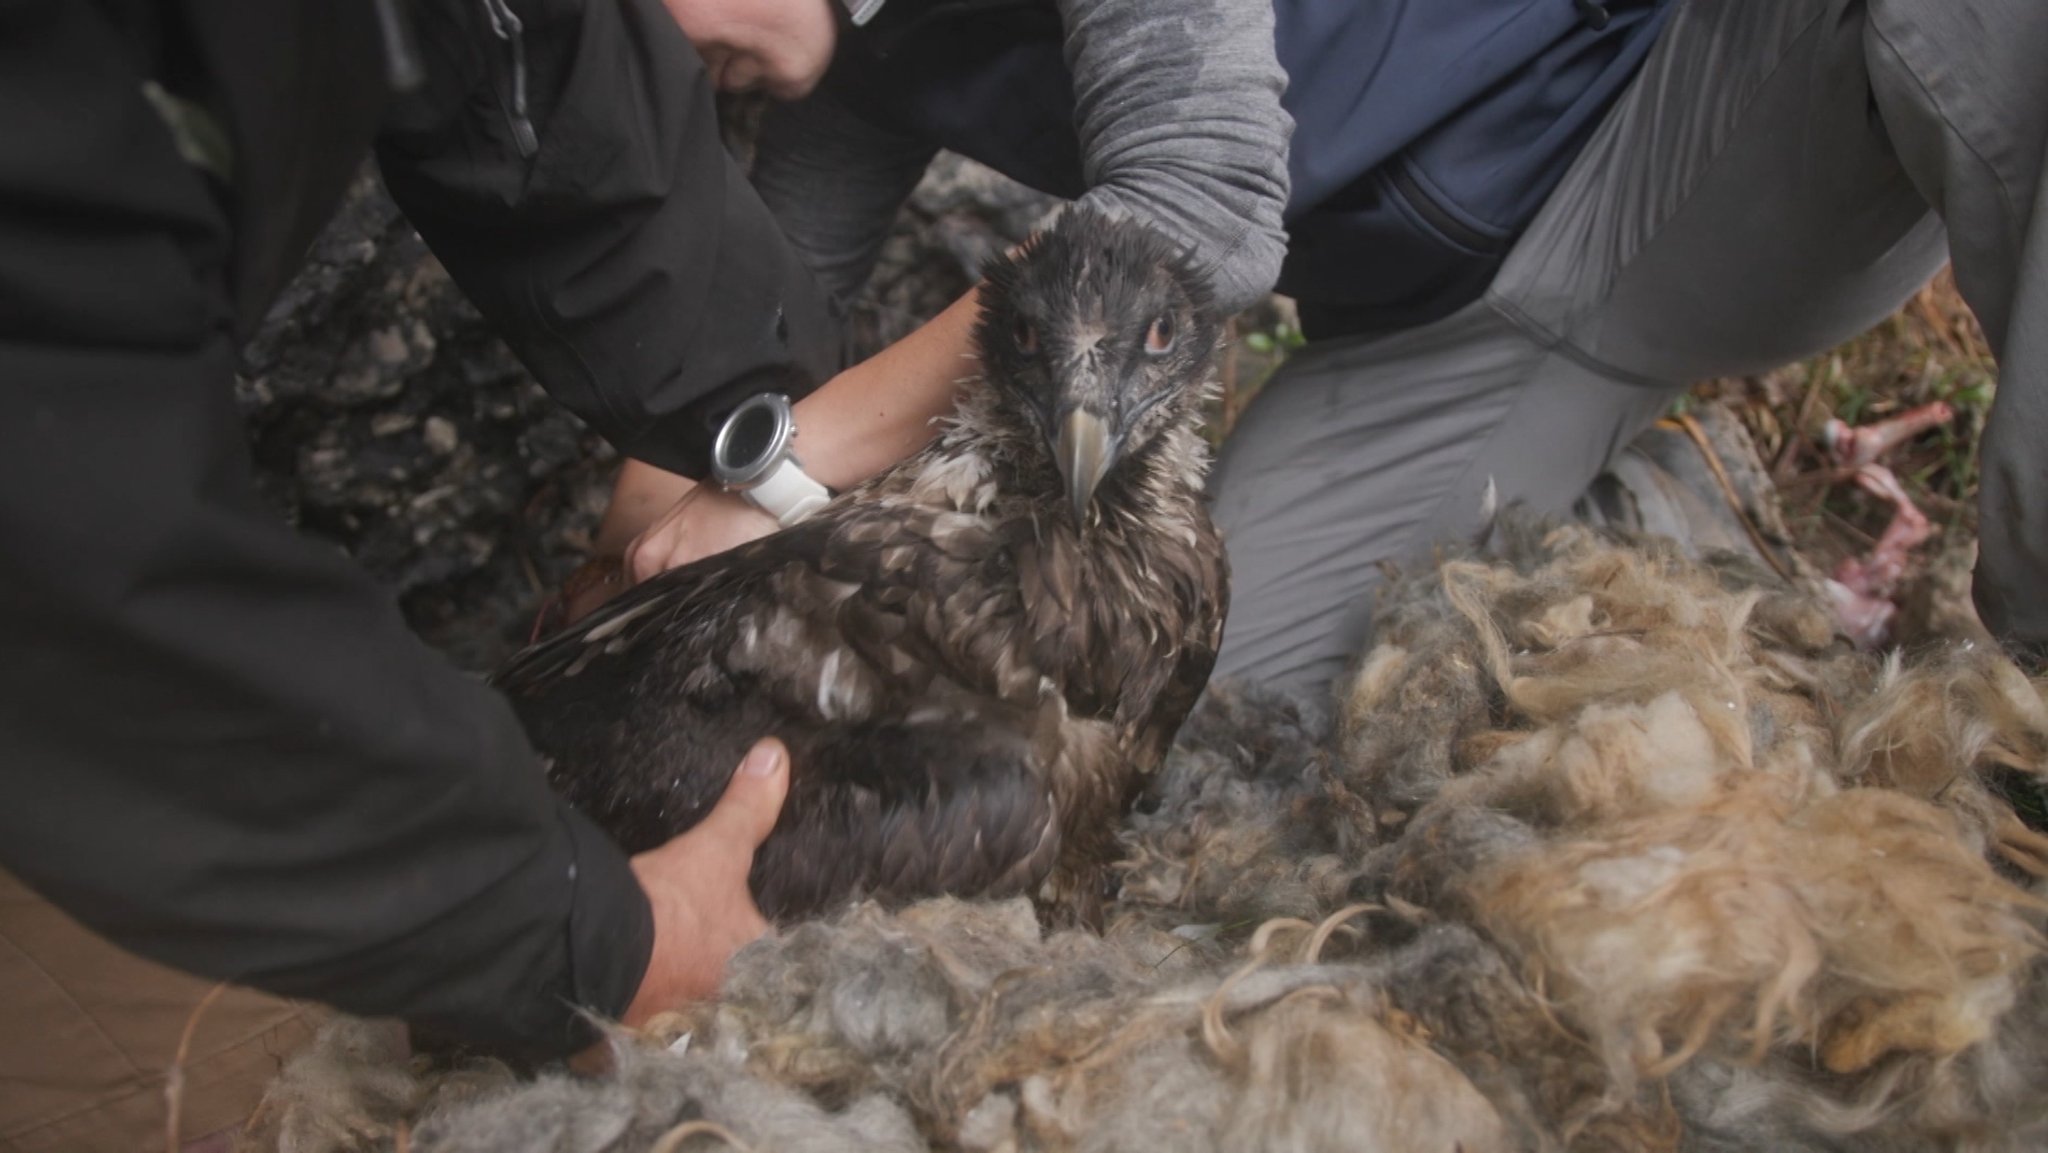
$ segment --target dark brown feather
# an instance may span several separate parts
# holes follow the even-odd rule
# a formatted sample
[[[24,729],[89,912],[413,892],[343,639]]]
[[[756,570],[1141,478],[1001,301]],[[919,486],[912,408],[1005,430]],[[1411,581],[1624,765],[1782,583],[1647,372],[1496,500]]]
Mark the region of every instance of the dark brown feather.
[[[1121,809],[1161,756],[1208,678],[1227,602],[1222,548],[1199,500],[1205,449],[1192,429],[1211,363],[1216,325],[1169,248],[1135,226],[1070,216],[990,290],[994,308],[1030,306],[1046,325],[1058,322],[1062,301],[1015,298],[1077,246],[1108,246],[1123,257],[1098,264],[1106,276],[1149,277],[1147,293],[1111,284],[1098,299],[1079,285],[1070,310],[1111,321],[1100,299],[1175,300],[1202,344],[1171,365],[1145,364],[1141,387],[1175,389],[1103,482],[1084,524],[1072,514],[1037,419],[1020,408],[1029,371],[1005,373],[981,333],[990,378],[964,389],[961,414],[931,447],[791,529],[643,583],[568,630],[516,656],[494,680],[512,701],[559,790],[633,853],[654,847],[703,819],[752,741],[771,734],[789,743],[794,767],[790,797],[751,877],[762,908],[772,917],[802,916],[857,894],[896,898],[1036,891],[1082,916],[1094,903]]]

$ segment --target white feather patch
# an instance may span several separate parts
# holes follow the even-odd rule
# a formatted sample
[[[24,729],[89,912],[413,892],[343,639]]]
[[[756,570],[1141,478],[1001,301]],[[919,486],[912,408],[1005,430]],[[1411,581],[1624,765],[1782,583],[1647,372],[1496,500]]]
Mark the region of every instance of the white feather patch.
[[[592,627],[584,636],[585,641],[591,643],[601,642],[621,632],[627,625],[660,607],[662,602],[656,598]]]

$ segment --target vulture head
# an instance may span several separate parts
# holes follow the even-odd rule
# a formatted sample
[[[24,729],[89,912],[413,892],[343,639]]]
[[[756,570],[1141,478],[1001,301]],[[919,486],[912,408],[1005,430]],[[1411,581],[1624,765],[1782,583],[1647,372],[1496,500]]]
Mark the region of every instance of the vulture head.
[[[1010,256],[986,269],[976,341],[984,372],[1005,415],[1004,428],[1036,430],[1035,442],[1013,446],[1020,454],[1042,453],[1061,478],[1077,520],[1084,523],[1096,493],[1120,468],[1156,449],[1170,429],[1189,426],[1204,395],[1221,328],[1201,279],[1175,244],[1149,227],[1076,209]]]

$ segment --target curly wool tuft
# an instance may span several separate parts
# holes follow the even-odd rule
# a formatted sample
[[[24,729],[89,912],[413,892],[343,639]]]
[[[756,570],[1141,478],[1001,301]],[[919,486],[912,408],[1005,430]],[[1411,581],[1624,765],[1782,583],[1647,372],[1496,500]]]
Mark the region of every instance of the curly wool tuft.
[[[756,943],[734,959],[722,997],[615,1038],[619,1071],[599,1078],[408,1067],[398,1054],[372,1060],[344,1028],[286,1069],[264,1114],[294,1124],[251,1130],[250,1146],[307,1151],[395,1147],[402,1120],[410,1150],[499,1150],[1210,1150],[2014,1150],[2048,1142],[2048,985],[2042,935],[2048,846],[2005,799],[2048,774],[2048,688],[1981,647],[1875,661],[1835,642],[1824,606],[1731,560],[1689,561],[1670,546],[1511,523],[1496,558],[1455,560],[1390,585],[1380,605],[1380,646],[1364,656],[1326,727],[1307,705],[1217,685],[1124,823],[1105,932],[1046,932],[1027,902],[861,905]]]

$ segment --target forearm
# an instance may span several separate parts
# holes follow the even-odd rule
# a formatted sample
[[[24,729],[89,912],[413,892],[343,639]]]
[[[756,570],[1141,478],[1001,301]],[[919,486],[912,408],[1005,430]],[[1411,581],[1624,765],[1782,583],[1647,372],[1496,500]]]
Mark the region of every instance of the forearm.
[[[841,491],[883,471],[919,450],[936,433],[935,421],[952,410],[959,381],[979,370],[972,360],[972,330],[978,309],[978,293],[972,290],[930,322],[866,362],[845,371],[793,406],[798,429],[794,450],[808,472],[828,486]],[[618,556],[700,482],[630,457],[623,465],[592,550],[599,556]]]
[[[429,68],[429,87],[395,107],[378,147],[387,185],[437,255],[543,385],[627,453],[687,475],[703,475],[719,416],[766,381],[801,392],[839,367],[839,339],[821,290],[722,147],[714,99],[700,60],[658,0],[587,3],[546,18],[531,12],[525,35],[528,104],[539,147],[525,156],[503,126],[505,50],[485,26],[481,4],[443,2],[421,6],[420,37]]]
[[[794,406],[797,425],[796,453],[808,472],[835,491],[849,488],[889,468],[922,448],[935,435],[935,419],[952,412],[960,382],[980,372],[973,353],[972,332],[979,309],[979,290],[971,290],[929,322],[865,362],[844,371]]]
[[[577,1040],[572,1004],[617,1013],[630,998],[649,946],[646,904],[617,849],[552,795],[508,707],[484,686],[459,674],[410,635],[388,595],[331,548],[293,536],[261,502],[248,475],[229,386],[233,355],[219,337],[198,357],[62,348],[0,347],[0,374],[16,411],[44,413],[45,425],[0,421],[0,613],[13,623],[0,674],[0,780],[15,802],[0,807],[0,851],[15,873],[123,946],[183,968],[365,1013],[432,1022],[470,1038],[561,1052]]]
[[[0,620],[0,792],[0,859],[27,883],[121,945],[182,968],[369,1013],[433,1021],[466,1035],[558,1050],[573,1042],[574,1003],[615,1012],[629,1001],[647,955],[647,905],[620,852],[552,795],[507,704],[413,638],[388,593],[328,545],[292,534],[256,491],[232,385],[235,363],[223,259],[237,240],[213,189],[183,160],[106,35],[51,36],[93,18],[91,5],[48,7],[66,20],[27,20],[29,40],[0,71],[0,132],[14,148],[0,171],[0,405]],[[66,109],[62,131],[50,131],[50,108]]]
[[[1188,245],[1197,269],[1207,277],[1224,312],[1243,310],[1272,290],[1286,249],[1282,215],[1289,193],[1287,146],[1294,124],[1279,102],[1286,80],[1275,53],[1272,5],[1238,0],[1182,0],[1168,21],[1146,0],[1058,0],[1066,35],[1065,56],[1073,79],[1076,124],[1088,189],[1080,203],[1109,213],[1134,215]]]

